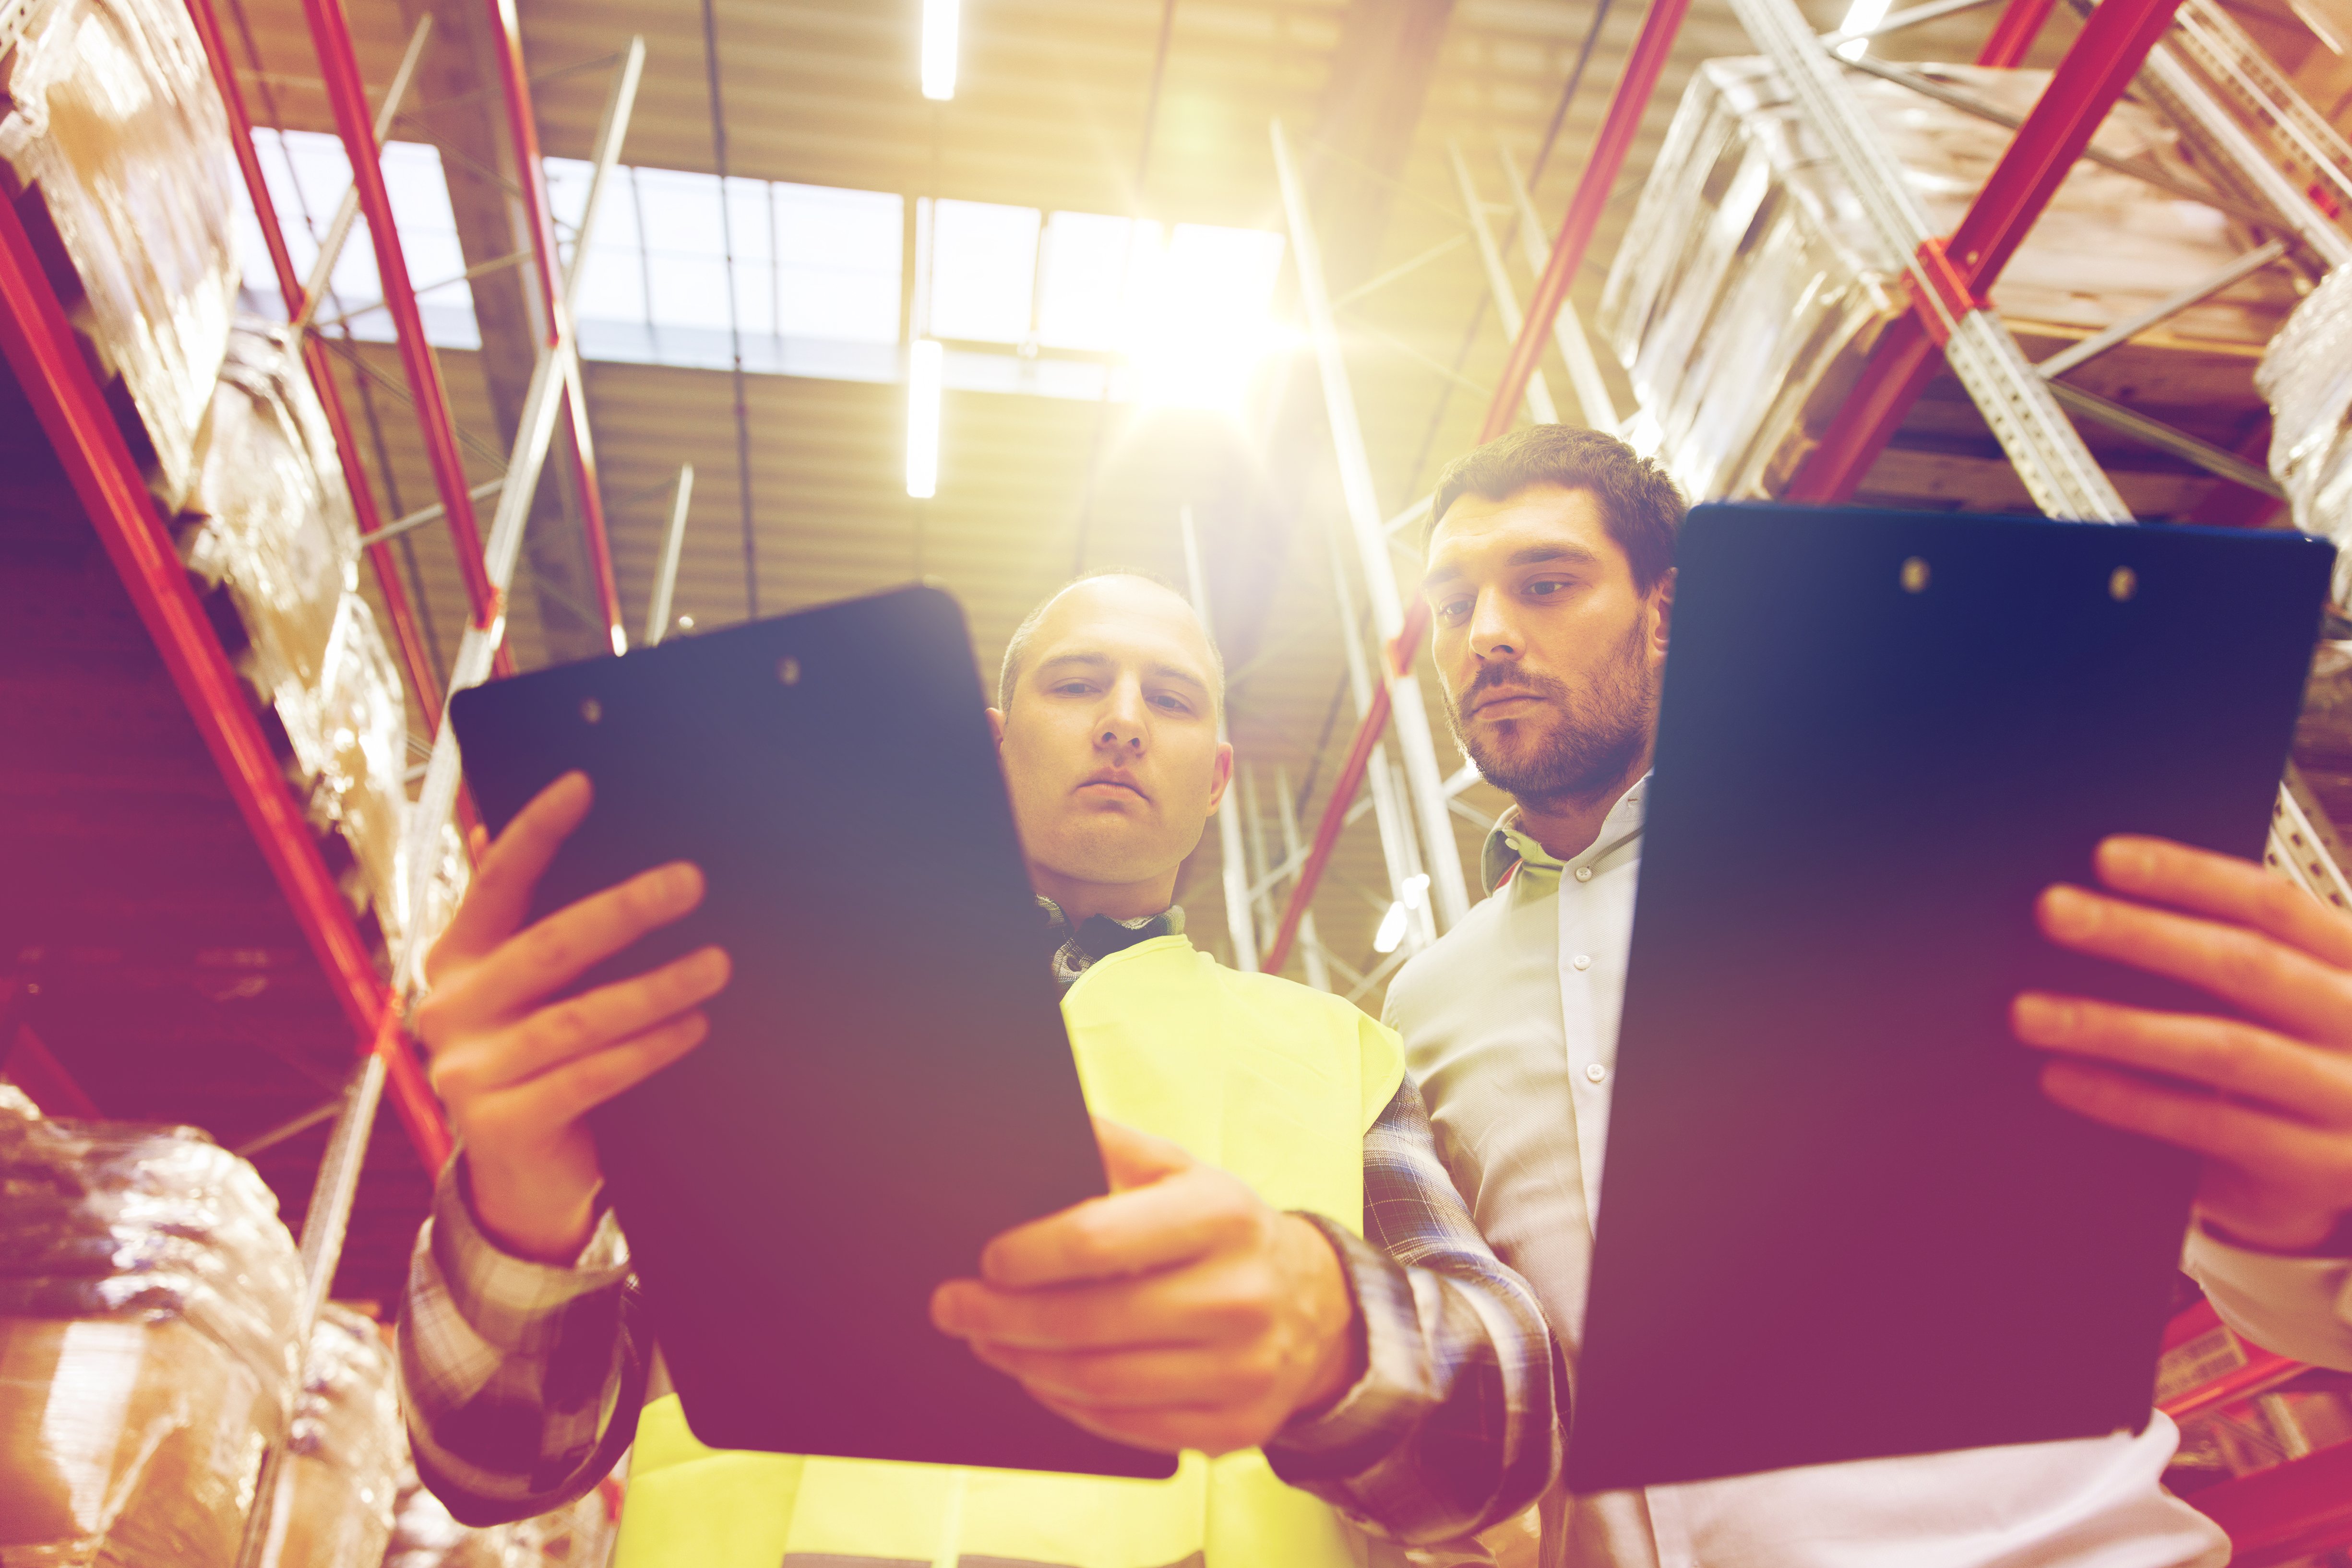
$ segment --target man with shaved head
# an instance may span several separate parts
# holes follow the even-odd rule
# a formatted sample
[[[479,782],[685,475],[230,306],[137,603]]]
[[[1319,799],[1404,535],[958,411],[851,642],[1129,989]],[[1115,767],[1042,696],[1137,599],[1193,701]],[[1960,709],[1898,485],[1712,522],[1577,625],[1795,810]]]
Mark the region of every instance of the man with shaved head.
[[[473,888],[427,962],[434,989],[416,1018],[460,1144],[418,1243],[400,1340],[405,1405],[419,1471],[461,1520],[486,1523],[539,1513],[595,1486],[635,1437],[619,1559],[624,1567],[1306,1568],[1403,1562],[1402,1546],[1454,1540],[1518,1512],[1548,1487],[1557,1464],[1558,1368],[1535,1296],[1487,1248],[1444,1175],[1396,1036],[1342,1000],[1279,978],[1230,971],[1187,942],[1174,883],[1230,783],[1232,749],[1220,739],[1223,662],[1187,601],[1142,575],[1084,577],[1037,607],[1010,640],[991,720],[1037,903],[1039,963],[1052,966],[1113,1192],[996,1237],[971,1278],[940,1282],[932,1322],[1067,1419],[1101,1436],[1184,1457],[1165,1483],[709,1450],[688,1432],[635,1301],[625,1240],[605,1206],[587,1112],[693,1050],[706,1028],[698,1006],[728,983],[728,955],[715,947],[569,1000],[551,1000],[589,967],[694,908],[703,883],[693,865],[663,866],[526,926],[530,892],[559,845],[594,805],[580,775],[552,784],[481,852]],[[877,848],[875,872],[922,898],[921,871]]]

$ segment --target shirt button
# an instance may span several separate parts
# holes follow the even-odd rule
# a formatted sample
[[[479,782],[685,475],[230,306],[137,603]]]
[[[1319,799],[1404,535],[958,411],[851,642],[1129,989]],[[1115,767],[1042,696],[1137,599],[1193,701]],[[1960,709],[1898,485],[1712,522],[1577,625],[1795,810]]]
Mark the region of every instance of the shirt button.
[[[1576,879],[1580,883],[1590,882],[1593,873],[1591,866],[1586,865],[1577,867],[1574,873]]]
[[[1593,1062],[1587,1065],[1584,1071],[1588,1080],[1596,1084],[1601,1082],[1607,1075],[1607,1068],[1601,1063]]]
[[[1574,956],[1572,960],[1573,967],[1580,971],[1586,970],[1591,967],[1592,960],[1589,955],[1580,954]]]

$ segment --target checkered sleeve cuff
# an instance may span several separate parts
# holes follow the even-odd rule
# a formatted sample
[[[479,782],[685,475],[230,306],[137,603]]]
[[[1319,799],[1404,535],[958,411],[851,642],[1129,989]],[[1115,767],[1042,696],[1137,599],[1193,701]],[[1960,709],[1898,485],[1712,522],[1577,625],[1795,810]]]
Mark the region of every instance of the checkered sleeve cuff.
[[[431,1229],[431,1254],[452,1305],[486,1343],[507,1355],[544,1356],[568,1309],[582,1298],[622,1289],[632,1267],[625,1239],[609,1207],[603,1211],[586,1244],[568,1268],[520,1258],[500,1249],[483,1229],[467,1194],[461,1150],[446,1167],[436,1196]]]
[[[1267,1448],[1280,1452],[1286,1479],[1337,1478],[1355,1473],[1407,1438],[1431,1398],[1420,1340],[1420,1318],[1409,1273],[1377,1248],[1326,1217],[1302,1212],[1333,1247],[1356,1310],[1364,1352],[1364,1373],[1336,1402],[1294,1419]]]

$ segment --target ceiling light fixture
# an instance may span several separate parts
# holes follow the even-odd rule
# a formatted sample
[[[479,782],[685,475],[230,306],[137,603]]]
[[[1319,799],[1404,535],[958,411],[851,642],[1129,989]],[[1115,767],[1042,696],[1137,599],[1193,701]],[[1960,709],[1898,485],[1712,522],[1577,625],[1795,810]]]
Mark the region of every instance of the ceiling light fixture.
[[[909,361],[906,486],[908,497],[927,500],[936,495],[938,475],[944,357],[943,345],[936,340],[925,339],[911,344]]]
[[[1385,955],[1393,953],[1401,944],[1405,933],[1408,917],[1405,903],[1399,901],[1391,903],[1382,919],[1373,938],[1373,948],[1376,953]]]
[[[921,57],[922,93],[927,99],[942,101],[953,99],[956,90],[959,56],[961,0],[923,0]]]

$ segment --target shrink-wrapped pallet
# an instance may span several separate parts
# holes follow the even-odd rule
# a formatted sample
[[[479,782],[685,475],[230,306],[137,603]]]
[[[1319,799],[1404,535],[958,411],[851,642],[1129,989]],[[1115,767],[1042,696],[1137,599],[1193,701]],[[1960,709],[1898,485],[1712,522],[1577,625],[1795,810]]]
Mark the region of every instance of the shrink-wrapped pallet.
[[[404,901],[400,844],[405,818],[405,705],[396,664],[366,602],[357,594],[358,531],[324,413],[283,328],[244,319],[236,326],[205,429],[198,480],[178,528],[182,559],[203,590],[212,620],[249,688],[277,724],[291,781],[355,914],[375,922],[389,945],[395,943]]]
[[[1636,430],[1694,500],[1779,495],[1844,402],[1881,331],[1909,306],[1902,277],[1907,258],[1889,252],[1774,67],[1763,59],[1715,59],[1698,68],[1673,122],[1608,278],[1597,326],[1630,375],[1642,408]],[[2247,246],[2220,213],[2099,164],[2078,162],[1993,288],[1992,302],[2006,319],[2064,339],[2102,329],[2231,262]],[[1847,78],[1874,132],[1903,168],[1906,185],[1934,233],[1951,233],[2010,142],[2011,131],[1882,79]],[[2260,275],[2174,317],[2163,330],[2168,341],[2252,349],[2268,340],[2294,302],[2283,280]],[[2100,128],[2096,146],[2119,157],[2142,159],[2193,184],[2173,133],[2152,114],[2126,101]],[[1944,66],[1907,68],[2021,115],[2048,82],[2048,72]]]
[[[300,1265],[270,1193],[251,1167],[192,1129],[44,1120],[0,1103],[0,1568],[227,1568],[235,1563],[265,1447],[286,1430],[295,1386],[294,1329]]]
[[[268,1544],[261,1558],[265,1568],[381,1568],[393,1530],[394,1496],[406,1455],[390,1349],[373,1321],[331,1302],[311,1333],[301,1393],[292,1419]]]
[[[160,499],[176,508],[193,477],[193,450],[222,361],[239,279],[233,232],[236,176],[226,120],[196,32],[181,0],[31,0],[19,17],[20,37],[0,58],[0,190],[26,225],[72,326],[92,351],[118,416]]]
[[[2338,549],[2331,597],[2339,616],[2352,609],[2352,266],[2332,271],[2294,313],[2268,350],[2256,380],[2273,413],[2269,469],[2285,490],[2294,527],[2331,540]],[[2352,808],[2352,640],[2326,639],[2319,643],[2297,728],[2294,758],[2340,821]]]
[[[283,329],[241,319],[233,333],[220,379],[213,391],[194,488],[179,525],[181,554],[200,584],[218,596],[212,617],[247,684],[273,709],[304,777],[315,777],[324,766],[325,747],[319,702],[341,604],[357,588],[358,530],[329,430],[300,360],[289,350]]]
[[[2331,539],[2339,548],[2333,598],[2339,612],[2352,607],[2352,266],[2335,269],[2295,310],[2271,345],[2256,379],[2273,413],[2269,466],[2285,490],[2297,528]]]

